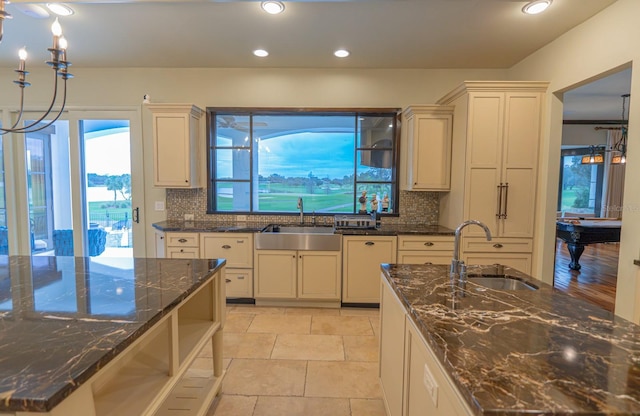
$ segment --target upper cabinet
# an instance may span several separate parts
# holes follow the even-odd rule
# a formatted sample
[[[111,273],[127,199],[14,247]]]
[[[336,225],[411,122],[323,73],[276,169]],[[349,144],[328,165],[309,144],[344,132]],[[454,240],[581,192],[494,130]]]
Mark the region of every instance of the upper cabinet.
[[[411,106],[404,110],[401,149],[401,189],[413,191],[448,191],[450,187],[452,122],[454,108],[447,106],[435,106]]]
[[[200,178],[200,121],[203,111],[197,107],[189,104],[150,104],[146,106],[152,111],[153,125],[154,179],[154,186],[169,188],[196,188],[201,187]]]

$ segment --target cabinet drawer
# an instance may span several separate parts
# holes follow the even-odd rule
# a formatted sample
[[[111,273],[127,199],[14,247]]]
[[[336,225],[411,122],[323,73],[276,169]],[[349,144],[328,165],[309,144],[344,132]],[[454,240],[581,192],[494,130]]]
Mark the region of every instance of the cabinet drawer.
[[[486,265],[499,264],[508,266],[526,274],[531,274],[532,255],[529,253],[483,253],[479,252],[475,253],[470,252],[462,254],[462,258],[467,265]]]
[[[413,250],[446,251],[451,251],[453,254],[454,244],[454,238],[449,236],[414,236],[402,235],[398,237],[398,250]]]
[[[424,251],[398,251],[398,255],[397,262],[400,264],[426,264],[447,265],[451,263],[453,254],[452,252]]]
[[[200,233],[200,257],[204,259],[215,258],[224,258],[227,262],[227,267],[232,268],[253,268],[253,234],[219,233]]]
[[[226,269],[226,298],[253,298],[253,270],[237,269]]]
[[[199,259],[199,251],[197,247],[167,247],[166,252],[166,258],[174,258],[195,259]]]
[[[463,252],[470,252],[501,253],[531,253],[533,250],[531,239],[516,239],[498,238],[488,241],[486,239],[464,238],[463,241]]]
[[[165,234],[166,244],[167,247],[199,247],[199,233],[177,233],[169,232]]]

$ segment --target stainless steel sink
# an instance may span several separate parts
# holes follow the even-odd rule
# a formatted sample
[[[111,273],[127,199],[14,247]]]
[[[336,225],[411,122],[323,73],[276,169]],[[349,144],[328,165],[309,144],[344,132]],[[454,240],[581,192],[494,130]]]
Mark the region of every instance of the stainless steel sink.
[[[341,248],[341,234],[334,234],[334,227],[326,226],[281,225],[275,224],[271,224],[255,235],[255,248],[259,250],[303,250],[326,251],[339,251]]]
[[[538,287],[530,283],[508,275],[470,275],[467,276],[468,281],[487,288],[498,290],[538,290]],[[475,288],[479,291],[482,291],[482,288]]]

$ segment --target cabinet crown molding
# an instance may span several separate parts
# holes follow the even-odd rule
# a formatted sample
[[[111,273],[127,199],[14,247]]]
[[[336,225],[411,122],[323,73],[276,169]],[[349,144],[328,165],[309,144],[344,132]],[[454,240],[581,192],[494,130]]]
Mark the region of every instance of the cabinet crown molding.
[[[416,114],[452,114],[455,108],[454,106],[442,105],[410,105],[404,109],[402,113],[404,117],[409,117]]]
[[[192,116],[198,119],[203,115],[204,111],[198,107],[192,104],[183,104],[161,103],[154,103],[152,104],[143,104],[148,108],[155,113],[169,112],[174,113],[188,113]]]
[[[507,92],[538,92],[545,93],[550,82],[544,81],[463,81],[460,85],[437,101],[436,104],[442,105],[446,105],[451,103],[463,95],[469,92],[474,92],[489,91],[494,92],[498,91]]]

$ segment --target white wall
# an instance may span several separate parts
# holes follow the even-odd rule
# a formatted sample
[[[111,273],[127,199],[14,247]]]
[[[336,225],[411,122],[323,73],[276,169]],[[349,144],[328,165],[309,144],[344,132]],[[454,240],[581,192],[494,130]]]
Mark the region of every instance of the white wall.
[[[555,217],[559,171],[558,163],[562,133],[562,92],[586,83],[601,76],[640,61],[640,26],[637,21],[640,11],[640,0],[619,0],[613,5],[518,63],[509,72],[510,78],[516,80],[540,79],[550,81],[547,105],[547,117],[543,138],[540,168],[538,215],[536,219],[537,247],[535,274],[548,282],[553,277],[553,252],[555,245]],[[625,183],[623,222],[618,270],[618,279],[616,295],[616,314],[640,324],[640,286],[637,282],[640,272],[632,260],[640,257],[640,195],[637,191],[637,182],[628,179]],[[630,104],[627,178],[640,178],[640,111],[634,111],[633,100]],[[635,69],[632,74],[631,97],[640,97],[640,69]]]

